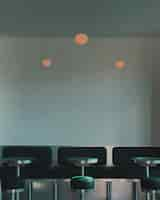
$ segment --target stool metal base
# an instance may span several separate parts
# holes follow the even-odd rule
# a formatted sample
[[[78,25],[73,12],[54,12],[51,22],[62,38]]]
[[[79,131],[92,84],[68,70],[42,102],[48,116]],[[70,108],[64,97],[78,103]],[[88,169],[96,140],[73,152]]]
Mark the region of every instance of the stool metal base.
[[[85,200],[85,190],[81,189],[83,190],[80,190],[80,200]]]
[[[152,200],[156,200],[156,191],[154,189],[152,192]]]
[[[147,191],[146,194],[146,200],[156,200],[156,190],[151,190],[153,191]]]
[[[54,188],[54,200],[58,200],[58,185],[57,180],[54,180],[53,184]]]
[[[15,190],[12,190],[11,193],[11,200],[20,200],[20,192]]]
[[[106,184],[106,200],[112,200],[112,182],[111,181],[107,181]]]
[[[138,181],[133,181],[132,184],[132,200],[140,200],[140,193],[139,189],[138,185],[139,187]]]
[[[29,180],[27,182],[27,194],[28,198],[27,196],[28,200],[32,200],[32,182],[33,181]]]

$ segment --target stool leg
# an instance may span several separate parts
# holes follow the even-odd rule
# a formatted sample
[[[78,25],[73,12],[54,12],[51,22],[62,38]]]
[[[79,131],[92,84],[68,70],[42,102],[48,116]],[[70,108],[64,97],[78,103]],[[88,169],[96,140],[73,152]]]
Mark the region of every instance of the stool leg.
[[[106,200],[111,200],[112,198],[112,182],[110,181],[108,182],[106,182]]]
[[[11,200],[16,200],[15,197],[15,190],[12,190],[11,193]]]
[[[16,190],[15,194],[16,196],[16,200],[20,200],[20,192],[17,192]]]
[[[18,164],[17,169],[17,177],[20,177],[20,166]]]
[[[149,178],[150,176],[150,166],[147,165],[146,168],[146,177]]]
[[[139,190],[138,186],[138,182],[134,181],[132,183],[132,200],[139,200],[140,199],[139,196],[139,191],[138,188]]]
[[[152,200],[156,200],[156,191],[154,190],[152,190]]]
[[[80,200],[85,200],[85,190],[81,189],[80,192]]]
[[[54,200],[58,200],[58,187],[56,179],[54,182]]]
[[[20,199],[19,196],[19,192],[15,191],[17,190],[12,190],[11,195],[11,200],[19,200]]]
[[[82,171],[81,172],[82,176],[85,176],[85,167],[83,165],[81,168]]]
[[[151,200],[150,196],[150,192],[148,190],[146,193],[146,200]]]
[[[28,185],[28,200],[32,200],[32,181],[29,180]]]

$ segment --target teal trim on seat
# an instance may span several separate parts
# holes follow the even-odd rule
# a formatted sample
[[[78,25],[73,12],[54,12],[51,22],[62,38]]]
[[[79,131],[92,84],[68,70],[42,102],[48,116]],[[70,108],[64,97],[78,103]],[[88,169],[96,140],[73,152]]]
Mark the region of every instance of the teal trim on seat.
[[[75,176],[71,178],[71,188],[76,190],[81,189],[89,190],[90,189],[94,189],[95,185],[95,183],[94,178],[87,176]]]

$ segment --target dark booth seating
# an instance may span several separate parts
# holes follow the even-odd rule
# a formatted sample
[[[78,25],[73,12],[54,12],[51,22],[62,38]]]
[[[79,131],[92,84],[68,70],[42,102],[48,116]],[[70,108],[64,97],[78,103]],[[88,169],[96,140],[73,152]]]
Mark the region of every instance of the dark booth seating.
[[[92,166],[97,167],[102,165],[106,165],[106,157],[107,157],[106,153],[106,149],[103,147],[60,147],[58,150],[58,163],[59,165],[68,166],[72,166],[79,167],[81,168],[81,172],[75,176],[71,177],[71,189],[74,190],[79,191],[80,193],[80,200],[84,200],[85,198],[85,191],[92,190],[93,190],[95,186],[95,182],[94,178],[86,175],[86,171],[85,168],[89,167],[87,166]]]
[[[32,165],[49,166],[52,162],[52,150],[50,146],[5,146],[7,147],[3,147],[2,152],[2,158],[19,158],[17,157],[24,158],[32,158],[34,162],[33,161]]]
[[[134,169],[135,167],[135,170],[137,166],[142,168],[143,166],[145,174],[144,172],[142,179],[141,177],[141,187],[143,192],[144,190],[146,197],[147,200],[151,198],[154,199],[156,194],[155,191],[159,190],[160,188],[160,179],[157,177],[152,176],[151,173],[150,174],[152,168],[157,168],[160,163],[160,147],[150,147],[144,146],[146,147],[117,147],[113,148],[113,163],[115,166],[119,166],[127,168],[128,166],[128,168],[132,167],[133,173],[137,173],[136,172]],[[134,191],[135,195],[133,195],[133,199],[137,199],[136,196],[135,197],[137,191]]]
[[[28,166],[37,168],[42,167],[47,167],[51,165],[52,161],[52,150],[50,147],[46,146],[4,146],[2,150],[1,165],[6,166],[15,167],[16,169],[16,173],[14,177],[7,178],[5,177],[1,180],[2,190],[2,191],[6,192],[10,191],[12,195],[11,198],[16,200],[20,200],[19,199],[20,192],[24,191],[25,187],[25,179],[24,181],[22,177],[21,179],[21,171],[23,168]],[[32,182],[28,180],[28,189],[29,187],[28,194],[28,199],[31,200],[32,198]]]
[[[68,163],[68,158],[75,157],[87,157],[85,158],[96,157],[98,160],[98,162],[93,165],[96,166],[106,165],[107,159],[107,155],[106,148],[102,147],[59,147],[58,150],[58,164],[61,165],[69,166],[72,165],[69,161]]]

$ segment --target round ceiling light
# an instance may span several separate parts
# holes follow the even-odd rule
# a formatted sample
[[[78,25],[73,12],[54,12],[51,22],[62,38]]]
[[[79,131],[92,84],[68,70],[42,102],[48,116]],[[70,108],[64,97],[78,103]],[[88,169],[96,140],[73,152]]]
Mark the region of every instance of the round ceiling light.
[[[75,35],[74,40],[77,45],[82,46],[87,44],[89,39],[87,34],[83,33],[79,33]]]
[[[117,69],[121,69],[120,70],[125,68],[126,64],[126,63],[123,59],[119,59],[115,61],[115,64],[114,64]]]
[[[43,68],[49,68],[52,64],[52,62],[50,58],[45,58],[41,60],[41,64]]]

